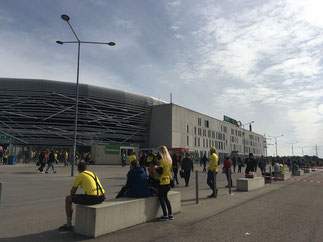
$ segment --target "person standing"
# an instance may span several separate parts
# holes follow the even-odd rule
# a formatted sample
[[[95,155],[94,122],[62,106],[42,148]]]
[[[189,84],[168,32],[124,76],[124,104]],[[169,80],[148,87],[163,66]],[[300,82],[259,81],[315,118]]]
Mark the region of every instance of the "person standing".
[[[184,172],[185,186],[188,187],[190,178],[190,174],[192,170],[193,173],[194,169],[193,162],[190,158],[190,154],[188,153],[186,153],[185,157],[182,161],[181,168]]]
[[[175,184],[179,184],[178,179],[178,174],[179,164],[178,159],[176,154],[175,152],[172,156],[172,165],[173,173],[174,175],[173,174],[174,181],[177,183]]]
[[[132,152],[130,157],[129,158],[129,166],[131,166],[131,162],[137,160],[136,155],[136,153],[134,152]]]
[[[123,168],[126,164],[126,156],[125,152],[123,152],[121,158],[122,164],[122,166]]]
[[[237,162],[236,156],[233,156],[232,161],[233,171],[235,174]]]
[[[265,175],[266,165],[266,161],[263,155],[262,155],[259,160],[259,163],[258,164],[261,171],[262,175]]]
[[[241,173],[242,169],[243,166],[244,168],[244,165],[242,161],[241,157],[238,157],[237,164],[238,162],[238,173]]]
[[[210,150],[210,156],[209,160],[210,162],[208,168],[207,183],[212,190],[212,194],[207,197],[217,197],[218,190],[216,186],[216,177],[218,170],[218,157],[216,153],[216,149],[215,147],[211,147]],[[214,195],[214,189],[216,193]]]
[[[208,157],[207,159],[206,154],[205,152],[202,158],[201,157],[201,162],[203,165],[203,172],[206,172],[206,165],[208,161]]]
[[[156,219],[159,221],[163,221],[172,220],[174,219],[170,202],[167,195],[170,188],[171,170],[172,164],[172,160],[166,147],[161,145],[158,149],[160,157],[159,161],[159,165],[157,169],[157,171],[159,174],[159,179],[160,183],[158,189],[158,196],[163,213],[163,216],[162,216]],[[166,209],[167,206],[167,211]]]
[[[46,165],[46,161],[45,150],[43,150],[39,155],[38,157],[39,167],[37,171],[37,172],[44,173],[44,171],[43,170]]]
[[[46,173],[48,173],[49,168],[51,167],[53,172],[53,173],[57,173],[56,172],[54,168],[54,163],[56,160],[55,155],[55,151],[54,153],[53,149],[49,155],[48,162],[48,166],[45,172]]]
[[[232,162],[229,157],[230,156],[226,156],[224,161],[223,170],[226,175],[227,180],[228,184],[226,187],[230,187],[229,186],[230,183],[232,188],[232,183],[231,170]]]
[[[245,173],[247,174],[251,172],[255,172],[255,168],[257,165],[257,164],[254,158],[253,159],[253,154],[251,153],[249,153],[249,158],[247,158],[245,162],[246,164],[246,168]]]

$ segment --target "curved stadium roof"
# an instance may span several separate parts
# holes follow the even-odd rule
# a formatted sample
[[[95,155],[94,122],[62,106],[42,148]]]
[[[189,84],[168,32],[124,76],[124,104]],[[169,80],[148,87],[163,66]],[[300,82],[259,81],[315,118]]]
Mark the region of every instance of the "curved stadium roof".
[[[0,134],[11,136],[13,144],[36,145],[72,145],[74,136],[75,90],[75,83],[71,83],[45,80],[4,78],[0,78]],[[79,99],[78,122],[77,145],[88,146],[93,142],[98,141],[103,142],[138,143],[142,146],[147,146],[148,142],[151,113],[151,106],[164,103],[153,98],[129,93],[122,91],[83,84],[79,84]]]

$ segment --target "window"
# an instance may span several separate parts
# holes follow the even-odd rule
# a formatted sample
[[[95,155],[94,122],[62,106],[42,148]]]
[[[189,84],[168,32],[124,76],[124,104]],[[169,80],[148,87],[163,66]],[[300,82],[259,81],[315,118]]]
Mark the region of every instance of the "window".
[[[226,133],[227,133],[227,127],[225,126],[223,126],[223,132]]]
[[[206,138],[206,148],[208,148],[208,140]]]
[[[205,139],[203,139],[203,148],[205,148]]]
[[[211,132],[212,131],[208,130],[208,137],[211,138]]]
[[[201,118],[198,118],[198,125],[201,126]]]
[[[235,135],[238,136],[238,132],[239,131],[235,130]]]
[[[206,136],[206,131],[207,130],[203,129],[203,136],[207,137]]]
[[[206,120],[204,122],[205,127],[208,128],[209,128],[209,122],[210,121]]]
[[[197,137],[195,137],[194,140],[194,145],[196,148],[197,144]]]
[[[198,135],[202,136],[201,135],[201,128],[198,128]]]
[[[198,147],[200,147],[200,138],[198,138]]]
[[[197,130],[195,126],[194,129],[194,135],[196,135]]]
[[[241,131],[238,131],[238,136],[241,137]]]
[[[212,136],[213,140],[215,137],[215,133],[216,132],[212,131]]]
[[[234,129],[231,129],[231,135],[234,135]]]
[[[211,147],[211,140],[209,140],[209,147]]]
[[[189,146],[189,136],[187,136],[187,146]]]
[[[187,125],[187,133],[189,133],[189,125]]]

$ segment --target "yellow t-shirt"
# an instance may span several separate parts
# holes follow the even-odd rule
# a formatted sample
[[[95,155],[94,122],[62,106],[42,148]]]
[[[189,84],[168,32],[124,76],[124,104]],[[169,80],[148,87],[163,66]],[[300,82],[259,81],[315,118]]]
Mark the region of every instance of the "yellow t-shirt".
[[[131,162],[135,160],[136,160],[136,156],[135,155],[131,155],[129,158],[129,162],[131,166]]]
[[[97,196],[97,185],[93,177],[95,177],[95,176],[91,171],[86,171],[88,170],[81,172],[80,174],[76,176],[73,185],[73,187],[78,188],[76,187],[81,186],[83,190],[84,190],[86,195],[92,195]],[[99,194],[99,196],[103,195],[105,193],[105,192],[98,178],[99,177],[96,177],[97,179],[98,184],[101,188],[98,188]],[[101,190],[101,189],[102,189],[102,193]]]
[[[210,162],[208,170],[212,171],[216,170],[214,171],[218,172],[218,156],[214,153],[211,155],[210,156],[209,160]]]
[[[170,184],[170,172],[172,165],[172,163],[168,164],[164,163],[163,160],[159,160],[159,167],[162,167],[163,169],[163,173],[159,176],[160,184],[161,185],[166,185]]]

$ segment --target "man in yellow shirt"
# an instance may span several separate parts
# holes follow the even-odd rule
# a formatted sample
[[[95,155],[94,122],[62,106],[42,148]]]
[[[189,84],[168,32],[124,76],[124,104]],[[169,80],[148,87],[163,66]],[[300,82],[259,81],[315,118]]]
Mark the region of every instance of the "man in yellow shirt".
[[[210,150],[210,154],[208,172],[207,179],[207,183],[212,190],[212,194],[207,197],[212,197],[216,198],[217,196],[218,190],[216,187],[216,176],[218,172],[218,157],[216,153],[216,149],[215,147],[211,147]],[[215,194],[214,192],[215,190]]]
[[[67,223],[59,228],[59,230],[64,231],[72,231],[73,229],[72,224],[73,204],[93,205],[102,203],[105,199],[104,190],[97,176],[93,173],[87,170],[87,166],[85,162],[81,161],[78,165],[79,176],[78,174],[75,179],[69,196],[66,197],[65,204],[67,220]],[[80,185],[85,192],[85,194],[75,194]]]
[[[137,160],[136,155],[135,157],[135,152],[132,152],[131,156],[129,158],[129,164],[131,167],[131,162]]]

